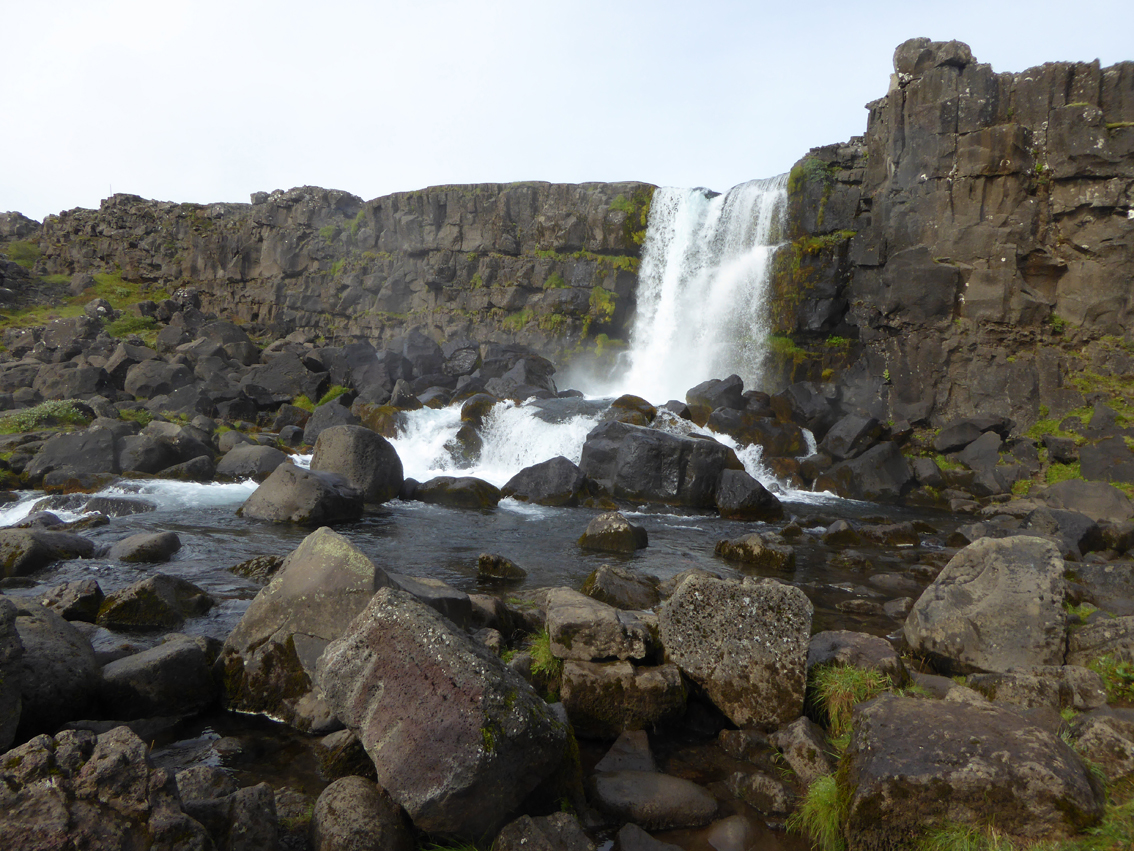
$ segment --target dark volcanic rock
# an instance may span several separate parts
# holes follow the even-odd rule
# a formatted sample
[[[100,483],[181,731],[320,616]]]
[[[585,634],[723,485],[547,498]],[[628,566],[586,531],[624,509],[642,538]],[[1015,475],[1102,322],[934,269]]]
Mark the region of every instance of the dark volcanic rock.
[[[39,529],[0,529],[0,577],[26,576],[57,561],[79,558],[87,558],[93,555],[95,547],[92,541],[81,536],[63,532],[56,532]]]
[[[648,534],[643,527],[632,524],[619,512],[606,512],[593,518],[578,540],[578,546],[587,549],[628,554],[648,546]]]
[[[523,469],[509,480],[501,490],[504,497],[511,497],[521,501],[553,506],[576,506],[587,494],[585,477],[579,467],[562,455]]]
[[[501,497],[500,490],[486,481],[473,477],[463,477],[439,476],[418,485],[413,498],[426,503],[445,505],[453,508],[483,509],[495,508]]]
[[[23,670],[21,662],[24,651],[23,645],[16,627],[17,609],[9,600],[0,597],[0,752],[6,751],[14,739],[21,712]]]
[[[365,427],[344,425],[329,427],[320,432],[315,444],[310,466],[312,470],[330,472],[342,476],[351,487],[360,492],[367,503],[381,503],[397,497],[403,482],[403,467],[396,451],[387,439]]]
[[[316,526],[352,521],[361,518],[364,508],[364,499],[362,494],[348,485],[342,477],[332,473],[314,471],[298,467],[289,462],[278,466],[237,511],[241,516],[272,522]]]
[[[783,507],[779,500],[758,481],[743,470],[726,469],[722,471],[716,494],[716,503],[722,517],[727,519],[753,521],[773,521],[782,519],[784,515]]]
[[[216,603],[209,594],[194,584],[180,578],[159,573],[131,585],[107,597],[100,608],[96,623],[109,629],[123,631],[169,630],[179,628],[187,618],[201,616]]]

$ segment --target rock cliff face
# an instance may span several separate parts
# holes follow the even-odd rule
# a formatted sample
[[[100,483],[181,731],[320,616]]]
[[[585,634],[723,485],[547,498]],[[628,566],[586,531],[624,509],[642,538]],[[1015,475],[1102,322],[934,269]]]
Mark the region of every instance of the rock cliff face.
[[[841,377],[846,405],[878,417],[938,424],[952,416],[977,413],[1010,415],[1027,424],[1044,405],[1056,416],[1081,406],[1109,379],[1134,373],[1132,322],[1134,315],[1134,61],[1102,69],[1095,63],[1052,63],[1017,74],[998,73],[974,60],[966,44],[913,39],[897,48],[890,92],[871,104],[866,134],[847,143],[814,149],[794,167],[789,180],[790,246],[778,256],[776,314],[781,331],[815,342],[833,337],[826,358],[799,358],[794,377],[813,376],[824,367],[845,367]]]
[[[124,279],[168,287],[193,286],[200,290],[204,309],[235,320],[266,324],[278,333],[310,327],[332,340],[365,339],[379,346],[414,325],[439,341],[462,337],[526,343],[556,356],[584,346],[602,334],[619,337],[634,306],[638,258],[654,186],[639,183],[564,185],[526,183],[438,187],[365,201],[344,192],[311,187],[254,195],[251,204],[180,204],[155,202],[128,195],[111,196],[97,211],[77,209],[47,219],[38,238],[39,270],[53,275],[120,270]]]

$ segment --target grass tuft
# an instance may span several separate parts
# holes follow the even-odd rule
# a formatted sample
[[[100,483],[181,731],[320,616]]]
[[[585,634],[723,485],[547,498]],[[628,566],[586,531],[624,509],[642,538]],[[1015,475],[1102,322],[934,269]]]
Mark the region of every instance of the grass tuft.
[[[827,715],[830,733],[837,738],[849,730],[853,710],[856,705],[890,689],[893,684],[889,676],[878,671],[843,665],[830,665],[818,669],[812,674],[811,686],[816,704]]]
[[[919,851],[1015,851],[1016,846],[1011,838],[992,827],[978,827],[970,825],[954,824],[932,830],[924,836],[916,846]]]
[[[0,417],[0,434],[17,434],[62,425],[78,425],[85,426],[90,423],[90,418],[81,413],[70,400],[55,400],[42,403],[33,407]]]
[[[843,828],[847,818],[849,799],[838,783],[834,774],[827,774],[815,780],[808,789],[797,811],[787,819],[788,832],[809,836],[818,851],[842,851],[845,847]]]

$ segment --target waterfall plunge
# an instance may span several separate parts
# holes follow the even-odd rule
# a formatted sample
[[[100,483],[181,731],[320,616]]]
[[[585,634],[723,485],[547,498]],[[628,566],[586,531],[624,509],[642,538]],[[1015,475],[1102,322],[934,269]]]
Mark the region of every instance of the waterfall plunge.
[[[653,199],[639,277],[637,317],[631,333],[627,370],[617,379],[618,391],[634,393],[658,403],[674,398],[682,399],[689,388],[707,379],[739,374],[749,389],[759,387],[764,348],[769,329],[766,304],[773,256],[779,243],[787,180],[785,175],[741,184],[724,195],[713,195],[702,189],[658,188]]]

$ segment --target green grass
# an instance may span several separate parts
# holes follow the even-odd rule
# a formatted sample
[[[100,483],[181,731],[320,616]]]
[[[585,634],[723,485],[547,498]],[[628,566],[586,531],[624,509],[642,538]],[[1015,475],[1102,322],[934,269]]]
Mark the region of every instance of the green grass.
[[[501,326],[506,330],[516,332],[520,330],[530,323],[534,319],[534,314],[531,309],[526,308],[520,311],[510,314],[501,320]]]
[[[1098,612],[1098,608],[1092,604],[1087,602],[1077,605],[1073,605],[1068,602],[1064,602],[1064,608],[1067,613],[1082,620],[1084,620],[1097,610]]]
[[[40,281],[46,284],[55,285],[60,285],[69,284],[71,280],[71,276],[60,274],[52,274],[40,276]]]
[[[600,286],[592,287],[589,299],[590,315],[599,322],[608,322],[613,318],[616,304],[616,297],[614,293]]]
[[[345,266],[347,260],[341,259],[334,262],[329,273],[333,276],[339,275]]]
[[[994,828],[955,824],[935,829],[926,834],[915,847],[920,851],[1015,851],[1016,846],[1011,839]]]
[[[116,338],[122,338],[155,330],[158,325],[157,319],[147,316],[124,316],[105,325],[105,329],[110,336]]]
[[[1014,496],[1024,497],[1028,495],[1035,482],[1030,479],[1020,479],[1013,483],[1011,491]]]
[[[119,419],[126,421],[137,423],[143,427],[153,421],[153,415],[149,412],[143,409],[128,409],[119,411]]]
[[[32,242],[19,240],[9,243],[4,251],[12,262],[26,269],[31,269],[42,255],[38,245]]]
[[[1045,474],[1045,480],[1049,485],[1073,479],[1082,479],[1082,476],[1079,461],[1069,464],[1054,463],[1050,465]]]
[[[532,658],[532,671],[534,675],[540,676],[552,682],[558,682],[562,674],[563,666],[563,661],[552,654],[549,634],[546,629],[539,632],[533,637],[529,652]]]
[[[789,832],[810,837],[814,847],[820,851],[842,851],[845,847],[843,828],[847,818],[849,802],[848,797],[832,773],[816,779],[808,789],[798,809],[787,819],[787,827]]]
[[[545,280],[543,284],[544,289],[556,289],[567,288],[568,285],[564,278],[557,272],[552,272]]]
[[[91,420],[79,412],[71,400],[55,400],[41,403],[35,407],[16,412],[0,418],[0,434],[17,434],[56,426],[77,425],[86,426]]]
[[[332,385],[315,404],[315,407],[318,407],[336,399],[349,392],[349,388],[341,385]]]
[[[812,674],[810,686],[816,704],[827,716],[830,733],[837,738],[849,729],[853,710],[857,704],[891,689],[892,682],[889,676],[878,671],[844,665],[830,665],[818,669]]]
[[[1134,702],[1134,664],[1118,660],[1110,655],[1103,655],[1090,663],[1088,667],[1102,677],[1106,686],[1108,702]]]
[[[331,224],[321,227],[318,232],[322,239],[329,243],[334,241],[339,232],[339,226]]]

